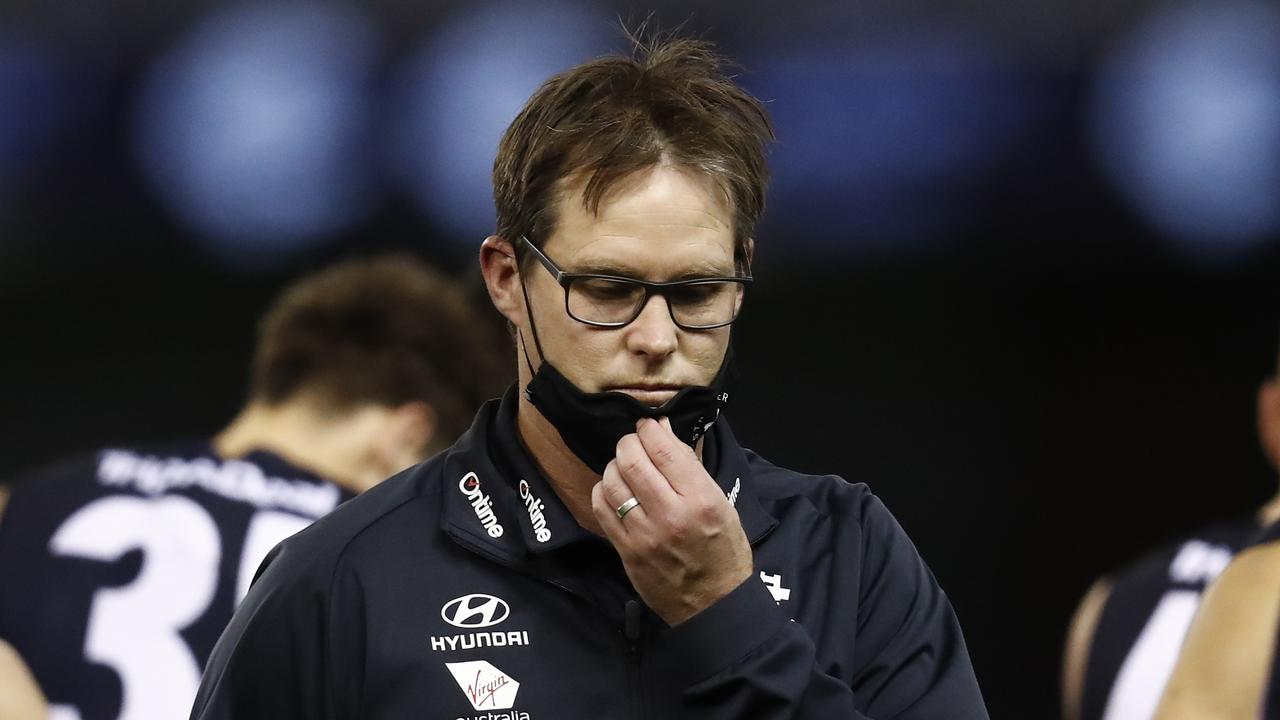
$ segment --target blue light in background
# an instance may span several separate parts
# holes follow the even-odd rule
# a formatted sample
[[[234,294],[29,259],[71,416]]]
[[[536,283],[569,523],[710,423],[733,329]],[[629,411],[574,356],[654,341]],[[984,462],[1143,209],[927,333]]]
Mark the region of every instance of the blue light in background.
[[[369,203],[372,162],[368,156],[369,84],[379,46],[373,27],[355,7],[313,3],[276,3],[239,6],[219,11],[201,22],[151,69],[137,107],[135,137],[138,159],[155,192],[212,256],[238,269],[267,267],[297,255],[360,219]]]
[[[1153,15],[1112,52],[1099,77],[1094,98],[1093,139],[1098,162],[1117,191],[1184,256],[1213,265],[1240,261],[1280,233],[1280,6],[1270,3],[1214,1],[1179,5]]]
[[[21,39],[8,35],[0,35],[0,204],[7,192],[18,186],[64,128],[74,106],[73,95],[84,90],[72,84],[72,70],[67,60],[49,48],[29,39]]]
[[[550,75],[613,49],[622,49],[623,40],[612,17],[599,7],[565,2],[471,4],[435,31],[406,65],[397,84],[394,118],[387,160],[418,208],[448,232],[459,248],[477,249],[481,239],[493,231],[495,212],[492,200],[491,170],[500,136],[528,98]]]
[[[981,39],[940,28],[916,34],[846,44],[847,51],[822,50],[778,59],[757,57],[742,80],[768,104],[780,138],[770,158],[774,176],[762,235],[783,235],[789,247],[853,257],[887,257],[911,255],[953,243],[976,215],[975,201],[1000,160],[1015,150],[1030,108],[1020,79]]]

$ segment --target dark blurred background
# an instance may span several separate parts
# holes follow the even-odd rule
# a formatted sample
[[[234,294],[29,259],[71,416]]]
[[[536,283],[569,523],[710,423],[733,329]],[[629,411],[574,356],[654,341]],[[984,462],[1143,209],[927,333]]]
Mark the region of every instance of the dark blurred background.
[[[758,238],[757,281],[736,334],[741,381],[731,416],[742,441],[783,465],[869,482],[905,526],[955,602],[994,718],[1055,716],[1059,651],[1071,609],[1092,579],[1161,540],[1254,507],[1276,491],[1276,477],[1256,447],[1253,392],[1276,364],[1280,296],[1280,6],[1233,0],[1066,2],[1027,0],[764,3],[387,2],[5,2],[0,8],[0,424],[0,473],[11,478],[72,451],[215,432],[241,404],[255,318],[280,284],[337,257],[383,249],[409,249],[455,272],[472,272],[480,240],[493,228],[488,176],[498,136],[528,94],[549,74],[604,51],[625,49],[618,20],[684,30],[711,39],[742,64],[741,82],[768,102],[778,126],[769,209]]]

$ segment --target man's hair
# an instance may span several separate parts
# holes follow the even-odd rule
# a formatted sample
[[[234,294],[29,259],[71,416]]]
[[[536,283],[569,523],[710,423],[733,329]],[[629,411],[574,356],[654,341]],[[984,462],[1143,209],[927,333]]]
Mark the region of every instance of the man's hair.
[[[594,214],[610,191],[635,172],[663,163],[700,173],[714,181],[723,192],[734,214],[735,252],[739,259],[764,209],[767,174],[764,146],[773,139],[772,125],[761,102],[736,85],[725,72],[726,61],[707,42],[684,38],[660,38],[644,41],[630,37],[635,47],[632,57],[606,55],[549,78],[533,95],[503,135],[495,161],[493,179],[498,235],[513,242],[522,235],[540,246],[555,228],[553,206],[565,178],[583,179],[583,207]]]
[[[437,422],[435,447],[449,444],[468,427],[477,407],[485,400],[500,394],[510,375],[506,342],[495,324],[483,316],[457,283],[410,255],[389,255],[371,258],[347,260],[304,278],[284,290],[260,321],[251,375],[251,400],[275,405],[301,397],[323,403],[334,412],[368,402],[389,407],[422,400],[434,409]]]

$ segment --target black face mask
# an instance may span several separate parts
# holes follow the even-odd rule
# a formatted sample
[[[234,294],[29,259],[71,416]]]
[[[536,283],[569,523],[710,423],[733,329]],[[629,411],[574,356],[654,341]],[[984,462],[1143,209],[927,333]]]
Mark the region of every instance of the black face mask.
[[[635,432],[638,419],[668,417],[675,436],[692,447],[712,426],[726,406],[729,395],[725,388],[731,354],[729,349],[720,369],[710,385],[685,387],[660,407],[652,408],[621,392],[585,393],[566,378],[544,358],[525,390],[526,397],[558,431],[566,446],[592,470],[600,475],[615,456],[616,445],[623,436]]]
[[[532,376],[525,390],[526,397],[557,430],[566,446],[594,472],[600,475],[615,456],[617,443],[626,435],[636,431],[636,423],[642,418],[667,417],[677,438],[693,447],[713,425],[727,404],[729,395],[726,389],[732,353],[732,344],[727,350],[721,366],[710,385],[685,387],[660,407],[652,408],[621,392],[585,393],[562,374],[546,359],[530,311],[530,323],[541,360],[539,368],[535,372],[525,347],[525,354]],[[522,287],[528,308],[528,292]]]

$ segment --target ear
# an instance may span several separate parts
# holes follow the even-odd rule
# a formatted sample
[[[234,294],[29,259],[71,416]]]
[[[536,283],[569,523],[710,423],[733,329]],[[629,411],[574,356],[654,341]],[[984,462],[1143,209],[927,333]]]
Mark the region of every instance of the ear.
[[[1262,384],[1257,395],[1257,424],[1260,444],[1269,461],[1276,470],[1280,471],[1280,379],[1271,378]]]
[[[413,401],[388,409],[381,431],[375,441],[373,450],[377,456],[376,461],[385,468],[385,474],[390,475],[422,461],[425,455],[425,450],[436,436],[438,422],[435,409],[423,401]]]
[[[518,327],[523,325],[525,314],[525,307],[518,264],[513,246],[509,241],[497,236],[489,236],[483,241],[480,252],[480,266],[489,295],[494,305],[507,320]]]
[[[754,238],[747,238],[744,244],[745,257],[748,271],[753,267],[755,243]]]

